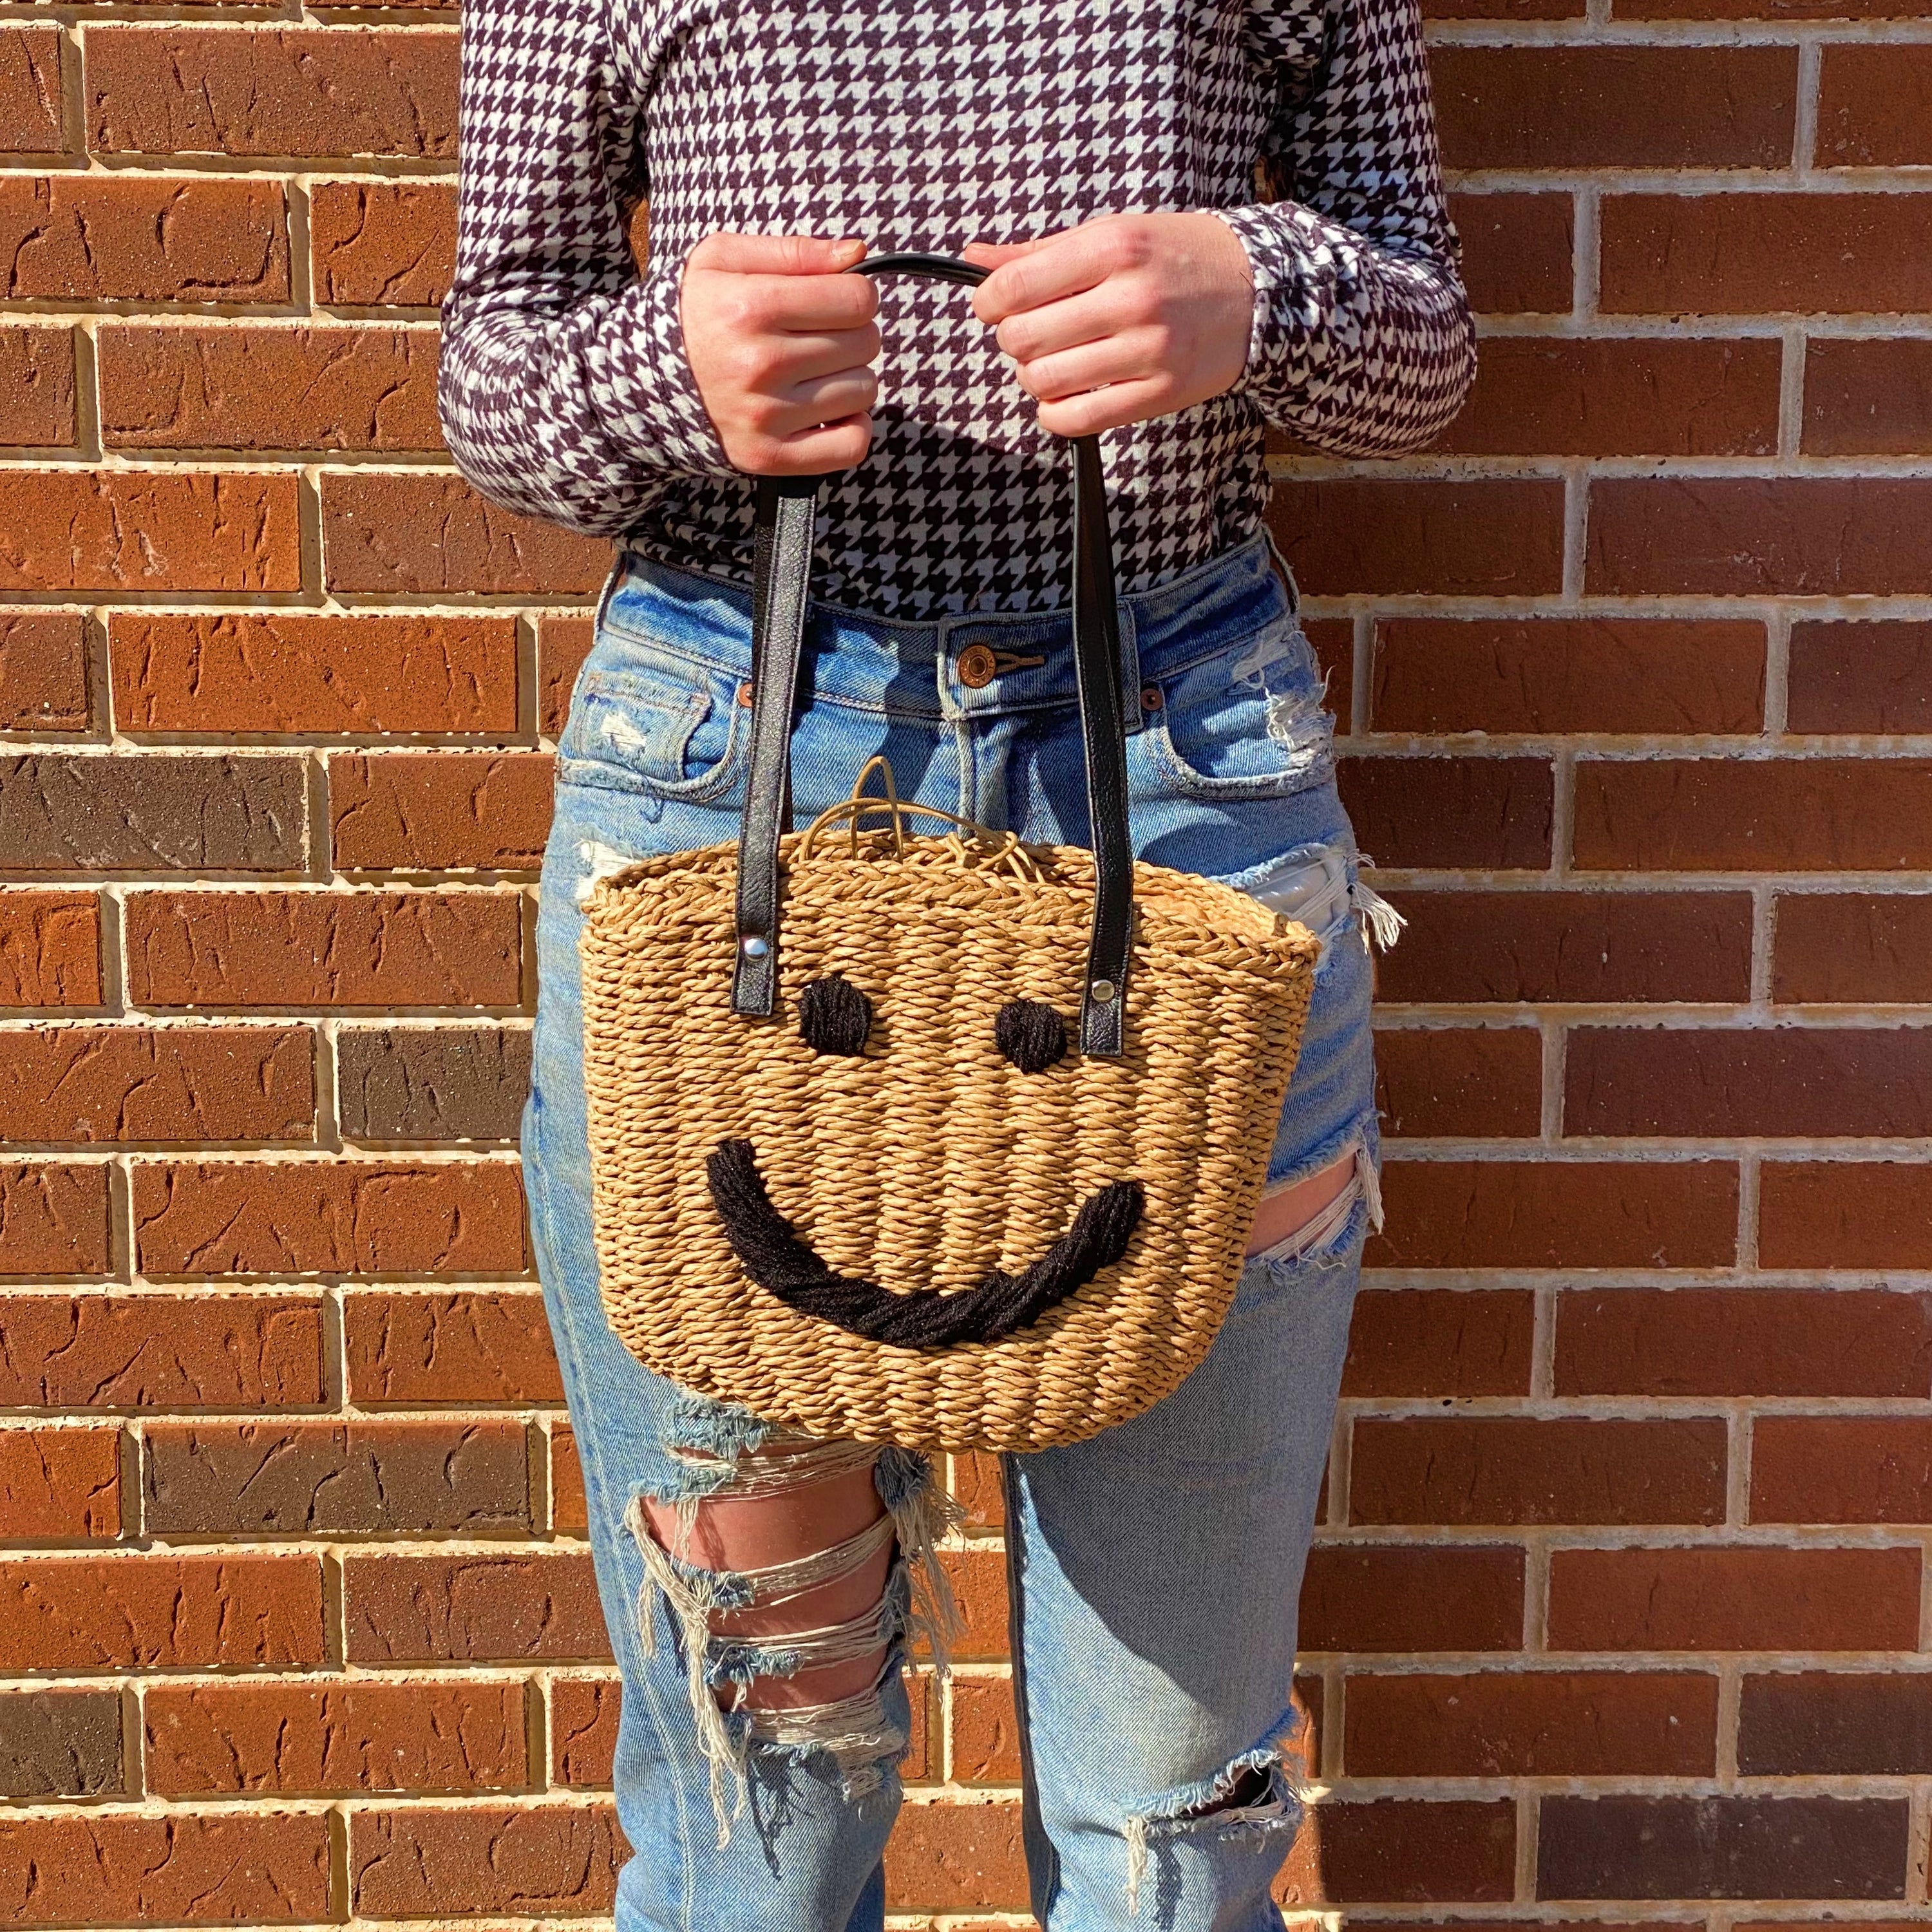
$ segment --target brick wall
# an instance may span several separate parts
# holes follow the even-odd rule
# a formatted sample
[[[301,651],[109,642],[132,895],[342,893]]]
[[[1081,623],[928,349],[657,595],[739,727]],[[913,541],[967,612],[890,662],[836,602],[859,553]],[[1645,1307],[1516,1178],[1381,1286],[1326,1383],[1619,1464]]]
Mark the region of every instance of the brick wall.
[[[1861,1],[1587,0],[1496,1],[1496,18],[1438,22],[1440,104],[1485,344],[1476,397],[1438,451],[1404,465],[1334,465],[1283,452],[1279,512],[1347,726],[1345,792],[1410,930],[1382,969],[1390,1232],[1372,1252],[1303,1624],[1324,1806],[1282,1880],[1284,1900],[1378,1922],[1753,1926],[1840,1910],[1869,1925],[1924,1922],[1932,1716],[1922,1573],[1932,1508],[1932,26]],[[526,1254],[512,1136],[528,1060],[530,904],[554,734],[605,551],[483,506],[448,471],[434,416],[434,309],[449,267],[456,29],[440,11],[0,6],[0,249],[13,303],[0,347],[0,1924],[34,1927],[601,1922],[620,1852],[605,1795],[615,1710],[572,1444]],[[995,1487],[962,1466],[974,1526],[954,1557],[973,1630],[947,1696],[926,1689],[891,1894],[904,1924],[1024,1923]]]

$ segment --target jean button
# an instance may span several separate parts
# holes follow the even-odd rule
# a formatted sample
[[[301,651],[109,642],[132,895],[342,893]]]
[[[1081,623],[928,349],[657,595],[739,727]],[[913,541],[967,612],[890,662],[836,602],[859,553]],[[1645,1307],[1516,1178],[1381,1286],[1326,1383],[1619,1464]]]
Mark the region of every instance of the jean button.
[[[963,650],[957,658],[956,669],[961,682],[968,688],[976,690],[985,688],[993,681],[998,672],[998,660],[991,648],[983,644],[973,644]]]

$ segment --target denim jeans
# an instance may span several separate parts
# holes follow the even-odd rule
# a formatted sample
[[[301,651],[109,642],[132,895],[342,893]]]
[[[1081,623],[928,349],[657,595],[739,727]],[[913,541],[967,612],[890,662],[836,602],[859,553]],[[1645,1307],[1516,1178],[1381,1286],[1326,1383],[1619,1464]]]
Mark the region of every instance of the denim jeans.
[[[1227,880],[1300,916],[1326,940],[1310,1019],[1269,1164],[1270,1186],[1287,1186],[1353,1154],[1357,1180],[1310,1237],[1249,1262],[1227,1322],[1204,1362],[1175,1393],[1136,1419],[1078,1444],[1004,1460],[1013,1670],[1022,1730],[1023,1827],[1035,1913],[1051,1932],[1244,1932],[1280,1922],[1268,1892],[1300,1816],[1287,1762],[1297,1596],[1322,1484],[1363,1240],[1377,1209],[1366,894],[1336,786],[1319,671],[1262,539],[1120,604],[1132,829],[1139,856]],[[924,1458],[890,1448],[877,1455],[874,1478],[899,1534],[884,1625],[892,1653],[874,1690],[830,1732],[719,1708],[712,1688],[796,1667],[781,1647],[707,1635],[690,1589],[709,1607],[749,1601],[739,1578],[700,1576],[650,1542],[639,1500],[687,1500],[730,1484],[736,1459],[771,1445],[765,1425],[654,1377],[615,1338],[601,1306],[592,1234],[580,1042],[578,898],[590,882],[630,858],[730,841],[743,801],[750,714],[748,599],[737,587],[630,556],[613,576],[559,749],[556,809],[541,889],[535,1072],[523,1136],[539,1268],[581,1454],[599,1590],[624,1685],[614,1780],[621,1822],[634,1852],[619,1886],[621,1932],[875,1932],[886,1905],[881,1855],[902,1797],[896,1766],[908,1726],[902,1669],[920,1561],[944,1513]],[[872,754],[890,758],[900,792],[1039,842],[1087,842],[1084,767],[1066,616],[971,616],[912,626],[814,605],[792,754],[795,823],[844,796]]]

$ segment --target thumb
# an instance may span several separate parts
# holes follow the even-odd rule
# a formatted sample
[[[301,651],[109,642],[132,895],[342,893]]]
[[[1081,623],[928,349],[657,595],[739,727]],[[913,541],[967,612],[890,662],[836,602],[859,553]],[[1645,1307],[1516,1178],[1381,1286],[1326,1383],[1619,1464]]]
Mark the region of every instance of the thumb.
[[[707,236],[697,244],[687,257],[686,267],[723,272],[788,274],[836,273],[850,268],[865,257],[867,244],[858,238],[838,239],[794,235],[773,236],[719,232]]]

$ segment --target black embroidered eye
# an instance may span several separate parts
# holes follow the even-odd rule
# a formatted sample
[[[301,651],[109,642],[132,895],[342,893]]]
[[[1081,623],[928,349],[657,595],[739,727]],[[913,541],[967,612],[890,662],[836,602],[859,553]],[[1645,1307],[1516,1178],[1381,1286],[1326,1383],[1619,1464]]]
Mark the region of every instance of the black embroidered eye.
[[[1044,1072],[1064,1058],[1068,1046],[1066,1028],[1061,1016],[1054,1007],[1038,1001],[1013,1000],[1002,1006],[996,1018],[995,1039],[1001,1054],[1022,1072],[1030,1074]]]
[[[864,992],[836,973],[808,983],[800,990],[798,1003],[800,1034],[807,1045],[821,1053],[856,1058],[862,1053],[872,1020],[872,1005]]]

